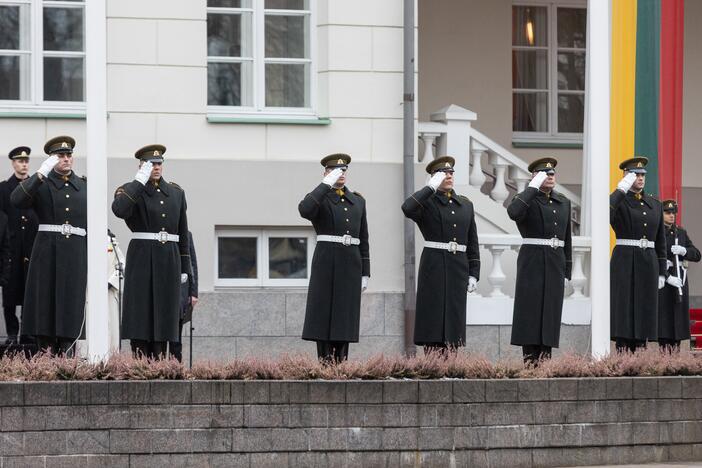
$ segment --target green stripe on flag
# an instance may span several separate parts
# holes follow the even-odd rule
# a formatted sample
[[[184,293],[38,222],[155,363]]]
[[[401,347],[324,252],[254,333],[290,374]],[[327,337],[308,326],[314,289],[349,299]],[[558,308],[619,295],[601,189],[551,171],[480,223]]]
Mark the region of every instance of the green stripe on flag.
[[[634,148],[636,155],[646,156],[649,160],[647,171],[645,191],[658,196],[659,190],[658,169],[659,165],[658,156],[659,83],[660,65],[660,34],[661,0],[638,0],[637,7],[636,58],[635,122]]]

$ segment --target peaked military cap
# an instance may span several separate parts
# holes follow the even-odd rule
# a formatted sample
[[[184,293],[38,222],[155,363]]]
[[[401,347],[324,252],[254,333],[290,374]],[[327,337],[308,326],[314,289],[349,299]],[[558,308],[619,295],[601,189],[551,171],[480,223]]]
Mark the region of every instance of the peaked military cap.
[[[347,154],[343,153],[334,153],[336,154],[331,154],[321,159],[320,164],[326,168],[336,168],[340,167],[343,168],[348,166],[351,161],[351,157]]]
[[[435,159],[429,163],[426,167],[426,172],[430,174],[440,171],[453,171],[455,164],[455,159],[450,156],[442,156]]]
[[[676,213],[678,212],[678,205],[676,201],[676,200],[671,199],[667,199],[662,202],[663,207],[663,211],[667,212]]]
[[[68,136],[58,136],[53,138],[46,142],[44,149],[45,153],[49,155],[57,153],[72,153],[75,146],[75,141],[72,137]]]
[[[549,157],[545,157],[534,161],[528,166],[528,170],[530,173],[537,172],[546,172],[550,174],[555,174],[555,168],[559,162],[555,158]]]
[[[143,147],[139,149],[135,152],[135,157],[141,161],[145,161],[161,163],[165,160],[163,156],[166,151],[166,147],[164,145],[156,144],[152,144]]]
[[[26,146],[21,146],[13,149],[9,152],[8,157],[11,160],[20,159],[29,157],[32,149]]]
[[[622,162],[619,166],[619,168],[625,171],[631,172],[639,174],[646,174],[646,170],[645,168],[648,163],[648,158],[642,156],[638,156],[626,160]]]

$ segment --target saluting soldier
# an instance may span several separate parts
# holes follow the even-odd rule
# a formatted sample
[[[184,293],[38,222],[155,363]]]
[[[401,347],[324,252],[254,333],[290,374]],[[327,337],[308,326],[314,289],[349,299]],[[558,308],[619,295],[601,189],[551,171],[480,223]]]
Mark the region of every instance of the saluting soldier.
[[[75,140],[69,136],[58,136],[48,141],[43,148],[49,156],[34,175],[20,182],[11,194],[11,202],[16,208],[25,209],[34,208],[39,224],[30,260],[25,290],[21,329],[23,335],[35,336],[39,347],[54,353],[66,353],[84,331],[87,270],[87,183],[85,178],[77,176],[72,169]]]
[[[135,156],[140,162],[134,180],[119,187],[116,191],[111,210],[116,216],[125,220],[132,234],[127,253],[125,275],[122,326],[122,338],[130,339],[133,353],[151,358],[165,357],[168,341],[175,342],[180,340],[180,285],[186,281],[190,272],[190,264],[186,198],[183,189],[175,183],[166,181],[162,176],[165,146],[156,144],[146,146],[136,151]]]
[[[699,262],[702,257],[699,250],[695,247],[686,230],[675,222],[679,206],[675,200],[670,199],[662,202],[663,206],[663,217],[666,240],[668,275],[665,287],[659,290],[658,319],[658,342],[661,347],[670,351],[679,350],[681,340],[690,339],[689,294],[689,288],[687,280],[687,262]]]
[[[516,195],[508,207],[508,216],[516,222],[522,238],[522,245],[518,254],[511,341],[513,345],[522,346],[524,361],[532,364],[551,357],[552,348],[559,346],[564,289],[571,276],[572,264],[572,243],[570,218],[571,202],[563,195],[555,191],[557,159],[551,158],[542,158],[531,163],[528,167],[533,176],[526,190]]]
[[[426,170],[430,176],[427,185],[404,201],[402,208],[403,214],[417,224],[425,240],[419,266],[414,333],[414,343],[424,347],[425,354],[433,351],[445,355],[465,344],[466,320],[466,294],[475,291],[479,279],[480,267],[479,248],[473,203],[463,196],[456,194],[453,188],[455,159],[449,156],[442,156],[427,164]]]
[[[610,223],[616,235],[616,242],[610,262],[611,310],[611,338],[615,343],[618,351],[633,351],[646,346],[647,341],[656,341],[658,337],[658,290],[664,287],[666,279],[666,244],[662,210],[662,206],[659,200],[644,192],[647,158],[643,157],[635,157],[622,162],[619,167],[624,172],[624,176],[618,184],[617,188],[610,196]]]
[[[7,333],[7,345],[16,342],[20,327],[20,323],[16,314],[17,306],[22,306],[24,297],[25,285],[31,252],[37,231],[38,223],[36,215],[33,209],[17,208],[10,202],[10,195],[20,182],[28,178],[29,167],[30,147],[21,146],[11,150],[8,155],[14,172],[7,180],[0,182],[0,206],[8,218],[8,231],[10,255],[9,260],[9,274],[7,283],[3,288],[2,300]]]
[[[312,262],[302,339],[316,342],[318,358],[324,362],[339,362],[347,359],[349,343],[359,341],[360,308],[361,294],[367,287],[370,274],[370,266],[366,201],[359,193],[351,190],[346,186],[347,170],[352,158],[346,154],[333,154],[321,159],[321,165],[325,168],[322,182],[300,202],[298,208],[301,216],[311,221],[317,235],[317,242]]]

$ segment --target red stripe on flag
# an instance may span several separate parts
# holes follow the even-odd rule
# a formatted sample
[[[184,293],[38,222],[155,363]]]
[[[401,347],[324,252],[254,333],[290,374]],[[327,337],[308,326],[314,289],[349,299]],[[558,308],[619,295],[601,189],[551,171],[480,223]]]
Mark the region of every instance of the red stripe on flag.
[[[659,183],[661,199],[676,198],[680,203],[682,194],[682,134],[683,54],[684,12],[684,0],[663,0],[661,4],[661,27],[659,115]],[[679,220],[682,213],[678,213]],[[685,207],[681,206],[680,211]]]

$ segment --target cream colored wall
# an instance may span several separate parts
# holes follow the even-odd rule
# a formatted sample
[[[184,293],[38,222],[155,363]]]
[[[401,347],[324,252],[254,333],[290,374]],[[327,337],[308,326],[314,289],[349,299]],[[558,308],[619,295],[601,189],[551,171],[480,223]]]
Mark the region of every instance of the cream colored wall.
[[[477,113],[478,117],[475,127],[500,144],[525,160],[530,161],[542,156],[553,156],[559,159],[559,182],[580,185],[582,172],[582,151],[569,149],[524,149],[512,148],[511,53],[511,0],[440,0],[436,1],[420,0],[419,5],[419,114],[421,121],[428,121],[430,113],[449,104],[457,104]]]
[[[683,118],[683,187],[702,187],[702,47],[702,30],[699,26],[702,21],[702,1],[694,0],[686,0],[685,5],[684,44]]]

